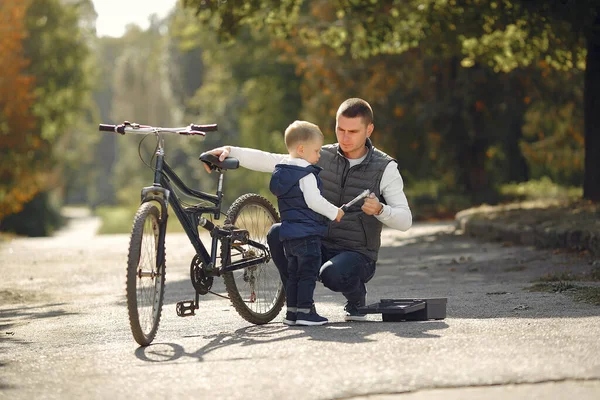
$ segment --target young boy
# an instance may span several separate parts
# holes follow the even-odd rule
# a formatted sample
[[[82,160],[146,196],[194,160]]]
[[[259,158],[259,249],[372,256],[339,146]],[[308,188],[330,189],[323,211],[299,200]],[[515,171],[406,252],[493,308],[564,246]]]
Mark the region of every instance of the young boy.
[[[323,135],[317,125],[304,121],[295,121],[285,130],[285,142],[290,156],[275,167],[270,183],[270,190],[278,199],[278,205],[282,220],[280,238],[283,242],[286,255],[288,259],[288,278],[286,287],[287,309],[284,324],[309,326],[326,324],[329,320],[317,314],[313,307],[313,295],[321,262],[321,238],[327,231],[327,219],[339,222],[344,213],[341,209],[328,202],[321,194],[321,181],[318,175],[321,168],[315,165],[319,161]]]

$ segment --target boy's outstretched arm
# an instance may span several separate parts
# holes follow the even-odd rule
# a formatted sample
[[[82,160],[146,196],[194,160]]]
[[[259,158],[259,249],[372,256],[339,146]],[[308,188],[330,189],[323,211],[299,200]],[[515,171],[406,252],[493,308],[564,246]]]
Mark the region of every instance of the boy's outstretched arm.
[[[318,188],[316,179],[313,174],[308,174],[299,181],[300,188],[303,193],[304,199],[310,209],[324,216],[333,221],[334,220],[339,222],[344,214],[344,211],[327,201],[321,194]]]
[[[273,172],[276,164],[280,163],[288,155],[271,153],[255,149],[231,146],[223,146],[207,151],[210,153],[219,156],[219,160],[222,161],[228,157],[233,157],[239,160],[241,166],[248,169],[261,172]],[[210,168],[205,164],[203,162],[205,170],[209,173],[211,172]]]

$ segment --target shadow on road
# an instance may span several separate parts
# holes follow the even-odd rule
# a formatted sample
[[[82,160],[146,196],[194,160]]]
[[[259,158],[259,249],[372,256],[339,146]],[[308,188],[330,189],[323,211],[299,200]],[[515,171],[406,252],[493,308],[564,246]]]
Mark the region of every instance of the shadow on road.
[[[15,388],[15,386],[6,384],[2,380],[2,378],[0,378],[0,391],[4,390],[13,389]],[[7,366],[7,363],[3,362],[0,362],[0,369]],[[2,352],[4,351],[0,346],[0,352]],[[0,343],[1,345],[1,340]]]
[[[36,306],[28,306],[0,309],[0,345],[4,342],[10,341],[21,344],[28,344],[29,342],[19,339],[15,331],[20,325],[26,324],[28,320],[60,317],[68,315],[74,315],[76,313],[68,312],[61,308],[55,309],[48,309],[65,305],[65,303],[52,303]]]
[[[68,312],[61,308],[53,309],[52,308],[63,306],[66,303],[51,303],[37,306],[28,306],[0,309],[0,354],[5,352],[7,349],[6,345],[10,342],[11,344],[24,345],[32,343],[19,338],[19,326],[26,324],[28,320],[52,318],[76,314]],[[0,380],[0,390],[14,389],[14,386],[6,384]],[[7,363],[0,360],[0,368],[6,367]]]
[[[368,321],[369,322],[347,323],[343,322],[337,323],[330,323],[320,329],[316,330],[312,327],[294,327],[289,329],[299,330],[303,331],[305,336],[310,336],[311,340],[330,342],[351,343],[362,343],[375,341],[367,336],[386,332],[394,334],[399,337],[431,339],[439,338],[440,335],[429,332],[448,328],[448,324],[442,321],[396,322],[390,322]]]
[[[577,318],[600,315],[600,308],[573,301],[568,292],[534,291],[529,290],[536,282],[558,280],[566,276],[582,277],[571,283],[575,287],[588,285],[585,277],[590,275],[592,260],[587,253],[544,250],[515,245],[508,242],[494,242],[480,241],[450,232],[426,233],[421,235],[400,235],[387,237],[381,248],[375,276],[368,284],[370,299],[387,298],[427,298],[444,297],[448,299],[447,318],[487,319],[492,318]]]
[[[422,322],[389,323],[373,322],[351,323],[331,323],[324,326],[312,327],[287,327],[278,323],[246,327],[232,332],[203,336],[211,341],[195,351],[187,351],[182,345],[174,343],[156,343],[146,347],[139,347],[135,352],[135,356],[142,361],[151,362],[169,362],[185,357],[194,358],[201,362],[205,360],[205,356],[211,352],[224,347],[239,345],[247,346],[284,341],[301,338],[317,341],[356,344],[376,341],[368,336],[386,332],[392,333],[399,337],[433,339],[441,337],[431,331],[449,328],[445,322],[437,321],[426,321]],[[255,356],[238,358],[239,360],[246,359],[255,359]]]

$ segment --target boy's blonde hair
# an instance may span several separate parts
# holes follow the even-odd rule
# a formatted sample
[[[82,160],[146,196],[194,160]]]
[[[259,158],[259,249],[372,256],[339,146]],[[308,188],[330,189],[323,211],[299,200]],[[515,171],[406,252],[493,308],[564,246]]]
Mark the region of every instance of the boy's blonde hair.
[[[302,121],[296,120],[286,128],[285,133],[285,144],[289,151],[299,144],[309,141],[317,139],[323,140],[324,136],[318,126],[312,123],[306,121]]]

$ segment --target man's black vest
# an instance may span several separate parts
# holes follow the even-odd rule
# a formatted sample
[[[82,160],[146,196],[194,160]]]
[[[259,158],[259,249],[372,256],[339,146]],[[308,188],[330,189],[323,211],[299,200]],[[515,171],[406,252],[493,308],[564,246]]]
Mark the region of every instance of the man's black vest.
[[[349,163],[339,149],[339,144],[327,145],[322,147],[321,156],[317,165],[323,169],[320,175],[323,182],[323,196],[332,203],[338,207],[350,201],[367,188],[378,197],[380,202],[384,202],[380,192],[380,182],[388,163],[395,160],[372,145],[371,141],[367,138],[366,146],[368,150],[367,156],[361,163],[350,168]],[[357,251],[376,261],[381,242],[381,232],[383,224],[375,217],[363,213],[361,207],[363,202],[359,201],[349,208],[340,222],[330,222],[328,231],[323,240],[323,244],[326,248]]]

